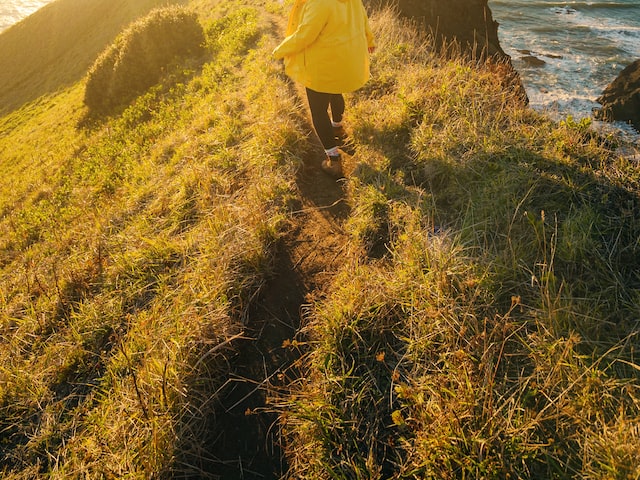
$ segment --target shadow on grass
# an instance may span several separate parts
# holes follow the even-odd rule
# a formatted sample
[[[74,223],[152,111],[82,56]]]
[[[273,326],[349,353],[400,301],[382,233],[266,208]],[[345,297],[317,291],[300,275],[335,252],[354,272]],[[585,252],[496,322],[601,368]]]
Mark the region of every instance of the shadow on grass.
[[[176,458],[167,478],[275,479],[280,478],[287,469],[280,443],[277,412],[269,406],[268,393],[286,387],[300,353],[296,349],[287,347],[286,341],[294,338],[300,323],[300,310],[304,300],[304,285],[286,249],[279,247],[276,257],[275,270],[249,309],[242,337],[235,340],[227,352],[228,371],[223,385],[196,409],[202,414],[198,423],[189,418],[188,423],[178,427],[180,432]]]
[[[234,341],[227,353],[228,371],[221,382],[222,386],[198,407],[204,414],[199,425],[187,424],[178,427],[182,432],[169,478],[281,479],[288,469],[278,420],[281,413],[273,402],[287,395],[288,390],[302,377],[304,348],[298,344],[304,307],[323,285],[324,275],[330,275],[331,261],[340,262],[340,242],[334,238],[340,223],[350,212],[344,200],[342,185],[324,174],[320,168],[321,155],[310,154],[295,179],[301,197],[296,208],[297,226],[275,247],[273,272],[256,292],[246,315],[242,337]]]
[[[613,343],[629,335],[634,327],[628,321],[637,315],[637,292],[640,288],[640,203],[638,174],[618,171],[618,157],[610,141],[589,130],[578,132],[570,131],[557,141],[561,161],[529,148],[507,146],[503,152],[484,151],[475,145],[472,157],[457,151],[445,152],[447,158],[421,158],[405,149],[394,148],[392,139],[402,138],[403,144],[409,145],[409,138],[404,130],[390,132],[382,128],[367,134],[389,159],[388,183],[393,182],[399,171],[407,186],[397,185],[386,191],[407,192],[406,188],[418,187],[428,195],[431,209],[424,215],[433,215],[433,224],[459,231],[461,243],[479,256],[495,257],[501,264],[498,306],[509,309],[512,295],[520,295],[519,286],[529,284],[534,273],[521,266],[548,264],[554,279],[548,286],[553,294],[569,296],[574,305],[592,320],[588,323],[564,325],[564,332],[577,331],[588,341],[597,342],[615,332]],[[384,172],[370,172],[365,169],[360,171],[360,182],[376,186]]]
[[[453,234],[470,261],[490,270],[486,277],[486,290],[491,296],[489,302],[467,307],[480,319],[496,324],[496,332],[507,323],[522,325],[521,336],[530,328],[534,337],[538,329],[549,329],[558,342],[572,336],[580,339],[576,349],[588,359],[602,359],[613,351],[625,358],[632,358],[638,331],[638,293],[640,286],[640,199],[635,178],[626,178],[616,171],[617,155],[591,155],[588,146],[592,138],[586,137],[583,145],[555,157],[530,148],[507,147],[502,153],[478,148],[471,156],[458,152],[446,152],[446,158],[420,158],[404,149],[395,149],[384,142],[375,151],[382,151],[390,167],[379,170],[365,163],[354,172],[362,189],[374,189],[391,204],[405,202],[414,208],[420,208],[426,225],[436,225]],[[523,376],[532,374],[536,366],[528,345],[509,340],[508,359],[497,357],[496,371],[506,386],[516,388]],[[537,426],[541,438],[551,438],[553,445],[559,445],[570,468],[580,471],[582,459],[571,452],[580,452],[580,447],[573,436],[556,429],[557,425],[544,421]],[[544,479],[553,476],[554,449],[541,448],[524,460],[514,453],[525,469]],[[379,315],[356,333],[363,345],[375,345],[375,339],[382,338],[377,330],[388,316]],[[352,360],[357,342],[348,342],[340,356],[345,365],[361,365],[366,357],[373,366],[376,348],[362,352],[357,362]],[[598,365],[614,378],[637,380],[639,374],[631,367],[623,369],[607,357],[608,366]],[[332,423],[351,425],[364,416],[360,411],[350,412],[343,407],[344,415]],[[523,394],[522,401],[526,407],[543,413],[549,404]],[[365,375],[357,373],[349,376],[354,382],[345,390],[355,396],[364,390],[358,383]],[[382,214],[377,223],[388,224],[386,238],[392,245],[396,227]],[[373,464],[388,465],[387,453],[381,448]],[[382,385],[388,380],[388,372],[376,372],[374,383]],[[367,135],[375,140],[389,138],[390,133],[382,130]],[[355,323],[354,319],[336,336],[345,339]],[[333,441],[337,446],[347,442],[341,430]],[[378,415],[365,422],[368,427],[382,421]],[[387,350],[400,351],[405,349],[390,342]],[[474,354],[472,340],[467,337],[468,349]],[[374,392],[382,404],[385,393]],[[420,191],[419,197],[428,201],[416,201],[416,189]],[[360,446],[354,441],[353,451],[359,453]],[[467,301],[461,293],[454,301]],[[514,299],[523,307],[514,309]],[[474,358],[484,358],[481,350]],[[499,312],[510,312],[506,317]]]

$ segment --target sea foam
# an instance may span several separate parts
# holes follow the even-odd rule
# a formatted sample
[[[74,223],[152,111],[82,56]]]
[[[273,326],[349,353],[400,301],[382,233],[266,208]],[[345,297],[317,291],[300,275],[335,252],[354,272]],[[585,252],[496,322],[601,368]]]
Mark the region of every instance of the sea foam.
[[[577,118],[592,116],[592,110],[600,105],[595,101],[610,82],[615,79],[622,69],[640,57],[640,2],[635,0],[597,1],[570,1],[564,2],[540,0],[489,0],[494,17],[499,23],[499,39],[504,50],[511,56],[515,67],[521,75],[533,108],[546,111],[557,117],[573,116]]]

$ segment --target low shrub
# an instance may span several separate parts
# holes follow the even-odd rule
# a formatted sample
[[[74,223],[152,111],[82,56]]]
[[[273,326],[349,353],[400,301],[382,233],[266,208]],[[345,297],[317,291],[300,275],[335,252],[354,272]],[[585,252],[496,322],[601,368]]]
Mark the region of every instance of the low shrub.
[[[179,7],[168,7],[156,9],[126,29],[98,58],[88,73],[84,102],[92,113],[106,113],[121,105],[126,104],[158,82],[163,73],[176,59],[187,56],[191,57],[203,53],[204,33],[195,13]]]

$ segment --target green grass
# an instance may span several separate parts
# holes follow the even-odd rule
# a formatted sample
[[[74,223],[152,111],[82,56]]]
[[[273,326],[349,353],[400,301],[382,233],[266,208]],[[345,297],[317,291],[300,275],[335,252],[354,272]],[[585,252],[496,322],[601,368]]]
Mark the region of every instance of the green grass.
[[[637,361],[640,276],[637,166],[617,152],[617,139],[598,136],[586,120],[568,118],[559,124],[523,106],[501,83],[500,68],[475,68],[461,60],[435,57],[428,42],[387,10],[371,15],[379,46],[373,58],[373,77],[364,89],[348,96],[347,119],[358,149],[343,191],[352,210],[343,227],[349,233],[342,263],[325,295],[314,295],[298,340],[307,347],[301,368],[307,373],[287,392],[270,392],[270,406],[279,416],[290,479],[457,478],[638,478],[640,450],[640,370]],[[273,22],[284,17],[288,6],[273,2],[223,2],[195,0],[188,5],[197,12],[207,37],[205,62],[183,62],[121,112],[87,123],[83,82],[60,80],[47,92],[27,86],[25,101],[0,118],[0,162],[5,178],[0,187],[0,468],[3,478],[218,478],[210,440],[222,434],[218,393],[230,375],[250,308],[272,276],[277,253],[298,221],[293,206],[300,202],[295,176],[315,144],[302,115],[306,108],[269,54],[282,35]],[[123,26],[103,25],[113,39]]]

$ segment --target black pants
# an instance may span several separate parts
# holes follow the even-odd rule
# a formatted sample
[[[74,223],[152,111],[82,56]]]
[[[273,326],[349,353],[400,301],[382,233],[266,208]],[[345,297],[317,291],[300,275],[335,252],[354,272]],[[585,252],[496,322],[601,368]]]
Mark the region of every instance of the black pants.
[[[306,92],[314,128],[325,150],[328,150],[337,146],[336,140],[331,122],[332,120],[337,123],[341,121],[345,110],[345,102],[342,94],[333,94],[317,92],[308,88],[307,87]],[[331,107],[331,118],[329,115],[329,107]]]

